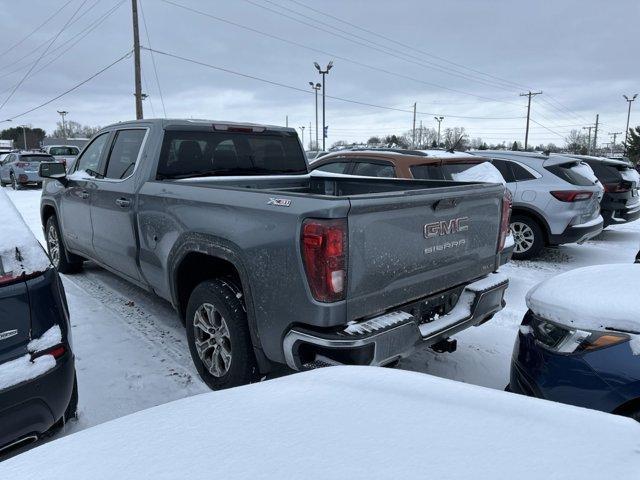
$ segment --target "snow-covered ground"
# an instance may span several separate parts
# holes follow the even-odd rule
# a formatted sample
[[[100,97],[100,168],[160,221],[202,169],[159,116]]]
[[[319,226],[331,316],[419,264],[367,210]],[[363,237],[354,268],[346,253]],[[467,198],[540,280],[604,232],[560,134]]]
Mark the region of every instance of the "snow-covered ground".
[[[63,277],[70,308],[79,382],[80,420],[67,426],[67,432],[77,431],[137,411],[184,397],[207,391],[192,365],[183,328],[169,304],[89,263],[82,274]],[[533,285],[558,273],[584,266],[611,263],[632,263],[640,245],[640,222],[611,227],[598,237],[580,246],[574,244],[546,250],[540,260],[511,263],[501,268],[501,272],[510,277],[510,285],[506,295],[507,307],[486,324],[457,334],[458,350],[451,354],[437,354],[428,349],[420,350],[397,367],[502,390],[507,385],[512,347],[521,320],[526,310],[525,295]],[[40,190],[5,190],[39,240],[44,241],[39,216]]]

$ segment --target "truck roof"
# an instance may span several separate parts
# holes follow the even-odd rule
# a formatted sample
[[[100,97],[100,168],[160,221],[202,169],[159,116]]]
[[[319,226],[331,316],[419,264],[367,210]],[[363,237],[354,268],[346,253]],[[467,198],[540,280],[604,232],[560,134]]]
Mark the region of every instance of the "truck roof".
[[[152,118],[148,119],[132,120],[120,122],[103,127],[103,130],[117,126],[147,124],[153,124],[162,128],[173,126],[194,126],[201,127],[209,125],[222,125],[230,127],[261,127],[271,131],[277,131],[298,133],[295,128],[264,124],[260,124],[247,122],[235,122],[206,119],[179,119]]]

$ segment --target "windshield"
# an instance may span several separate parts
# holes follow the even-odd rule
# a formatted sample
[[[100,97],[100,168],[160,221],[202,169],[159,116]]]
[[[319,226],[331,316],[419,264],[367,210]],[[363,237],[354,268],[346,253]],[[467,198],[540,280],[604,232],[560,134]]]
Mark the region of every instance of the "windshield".
[[[250,175],[273,174],[298,174],[307,172],[307,164],[296,134],[291,132],[248,133],[240,132],[174,131],[166,131],[158,168],[158,178],[181,178],[201,176]]]
[[[50,154],[56,156],[74,156],[78,155],[79,151],[79,149],[75,147],[52,147],[48,150]]]

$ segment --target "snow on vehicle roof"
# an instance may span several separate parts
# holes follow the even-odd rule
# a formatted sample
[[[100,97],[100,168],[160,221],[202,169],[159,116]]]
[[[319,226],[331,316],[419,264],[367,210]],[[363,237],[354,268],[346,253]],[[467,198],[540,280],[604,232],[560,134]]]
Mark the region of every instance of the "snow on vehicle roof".
[[[53,441],[0,463],[0,478],[24,478],[36,475],[40,479],[112,479],[115,472],[133,479],[250,479],[254,478],[355,479],[393,479],[455,478],[460,479],[633,478],[640,468],[640,425],[631,419],[493,390],[413,372],[371,367],[330,367],[237,388],[190,397],[129,415]]]
[[[540,317],[574,328],[589,330],[613,329],[640,333],[640,264],[612,264],[586,267],[572,270],[553,277],[535,286],[526,294],[527,307]]]
[[[20,275],[43,271],[50,267],[50,262],[42,247],[35,238],[18,211],[8,197],[6,193],[0,190],[0,210],[3,214],[4,223],[0,237],[0,275],[11,273],[15,277]]]
[[[489,162],[483,162],[461,172],[451,174],[453,179],[457,181],[478,182],[499,183],[505,185],[505,181],[499,170]]]
[[[419,150],[429,156],[441,158],[467,158],[473,155],[468,152],[457,152],[459,151],[450,152],[452,151],[433,149],[427,150]]]

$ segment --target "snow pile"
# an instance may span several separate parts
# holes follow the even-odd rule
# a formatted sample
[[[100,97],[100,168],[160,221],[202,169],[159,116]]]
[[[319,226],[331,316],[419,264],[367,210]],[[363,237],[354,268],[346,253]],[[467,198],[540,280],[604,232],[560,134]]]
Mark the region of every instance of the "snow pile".
[[[526,300],[528,308],[541,317],[574,328],[589,330],[613,329],[640,333],[640,265],[636,264],[613,264],[586,267],[572,270],[551,278],[535,286],[527,293]],[[640,349],[634,348],[634,353],[640,354]],[[637,342],[632,342],[632,346]]]
[[[124,417],[63,438],[0,463],[0,478],[79,479],[112,479],[115,471],[131,479],[269,479],[297,478],[312,479],[421,479],[425,478],[488,479],[568,479],[635,478],[640,467],[640,425],[630,419],[436,378],[428,375],[375,367],[331,367],[247,386],[183,399]],[[598,435],[586,435],[585,425]]]
[[[579,162],[570,168],[574,172],[597,184],[600,182],[595,175],[593,171],[589,165],[583,162]]]
[[[52,355],[43,355],[32,360],[30,354],[26,354],[16,359],[5,363],[0,364],[0,391],[4,389],[35,378],[45,373],[55,367],[56,361]],[[59,326],[55,325],[46,331],[40,338],[32,340],[28,345],[28,351],[31,353],[44,350],[60,343],[62,339],[62,334]]]
[[[4,221],[0,238],[0,275],[11,273],[15,276],[43,271],[50,267],[50,262],[41,246],[37,241],[4,191],[0,190],[0,212],[2,212]]]
[[[500,183],[504,185],[505,181],[498,169],[489,162],[484,162],[458,173],[453,173],[452,176],[453,180],[468,182],[477,182]]]

